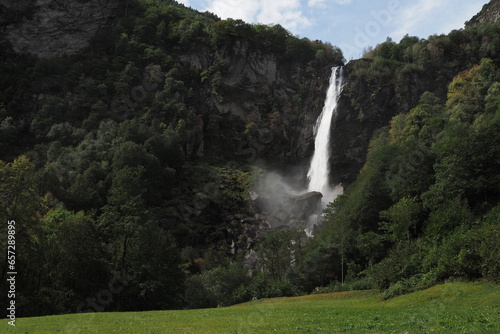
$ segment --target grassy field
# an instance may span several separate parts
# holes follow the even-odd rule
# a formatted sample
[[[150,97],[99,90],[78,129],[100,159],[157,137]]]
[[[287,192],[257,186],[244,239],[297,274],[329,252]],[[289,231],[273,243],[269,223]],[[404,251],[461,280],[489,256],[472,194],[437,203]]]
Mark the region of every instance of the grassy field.
[[[163,311],[128,313],[108,313],[80,314],[17,319],[15,328],[8,326],[5,318],[0,328],[0,333],[69,333],[74,334],[101,333],[204,333],[393,333],[500,333],[500,285],[474,283],[448,283],[383,302],[378,291],[356,291],[288,298],[265,299],[225,308],[177,311]]]

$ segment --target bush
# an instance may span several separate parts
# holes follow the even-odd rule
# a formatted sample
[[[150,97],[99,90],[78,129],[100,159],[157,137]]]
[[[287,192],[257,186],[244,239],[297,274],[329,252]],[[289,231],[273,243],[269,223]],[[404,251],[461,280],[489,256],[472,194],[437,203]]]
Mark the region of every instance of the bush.
[[[419,283],[419,287],[420,289],[424,289],[429,288],[439,283],[441,280],[440,274],[436,268],[434,268],[422,275]]]
[[[187,278],[186,282],[186,286],[185,290],[184,295],[185,302],[187,307],[192,309],[199,308],[207,308],[212,306],[213,304],[204,288],[204,281],[202,275],[194,275]]]
[[[362,276],[350,282],[348,282],[350,289],[351,290],[367,290],[374,289],[375,287],[372,280],[369,276]]]
[[[411,293],[415,291],[420,288],[420,283],[423,275],[414,275],[408,279],[404,279],[393,284],[391,284],[389,288],[384,291],[383,298],[385,300],[401,295]]]
[[[479,246],[479,254],[481,257],[481,268],[480,266],[481,274],[486,278],[500,283],[500,231],[499,227],[500,223],[500,206],[497,206],[486,215],[483,221],[483,225],[475,231],[475,238],[477,239]]]
[[[427,246],[428,251],[423,259],[422,266],[422,271],[426,273],[423,277],[422,282],[422,287],[427,287],[449,278],[456,277],[462,277],[470,280],[482,277],[481,266],[484,261],[483,255],[489,255],[480,252],[480,248],[485,240],[481,234],[482,229],[473,228],[473,230],[463,226],[456,229],[454,233],[445,237],[440,241],[435,241],[431,244]],[[488,244],[488,248],[495,247]]]
[[[248,300],[249,294],[244,288],[247,280],[244,269],[238,263],[234,263],[226,267],[217,267],[202,273],[201,275],[192,276],[187,280],[185,294],[185,299],[188,307],[193,308],[215,307],[226,306]]]
[[[385,258],[368,270],[368,275],[371,277],[374,287],[381,289],[387,289],[394,283],[408,278],[421,272],[421,265],[423,254],[426,250],[422,244],[418,241],[405,244],[400,244],[393,248]]]
[[[275,280],[271,280],[267,279],[263,272],[259,272],[252,280],[247,289],[250,296],[257,299],[266,298],[271,298],[287,296],[293,296],[298,294],[298,290],[296,286],[287,279]]]
[[[249,290],[246,286],[242,284],[234,290],[232,294],[232,298],[233,304],[236,304],[251,300],[253,298],[252,297]]]
[[[408,293],[407,292],[406,288],[403,282],[399,281],[389,286],[389,288],[385,290],[383,297],[384,300]]]

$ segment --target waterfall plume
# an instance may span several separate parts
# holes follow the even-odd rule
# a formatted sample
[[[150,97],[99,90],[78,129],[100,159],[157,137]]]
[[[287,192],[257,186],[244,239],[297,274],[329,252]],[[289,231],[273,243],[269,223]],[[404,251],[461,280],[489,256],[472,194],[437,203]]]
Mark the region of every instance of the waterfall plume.
[[[332,186],[329,181],[330,167],[329,169],[330,149],[330,134],[332,119],[336,111],[338,99],[342,90],[343,72],[342,67],[333,67],[331,75],[325,103],[322,111],[316,122],[315,129],[315,149],[307,175],[309,182],[308,187],[308,191],[317,191],[323,193],[323,202],[327,203],[335,199],[335,197],[343,192],[342,185]]]

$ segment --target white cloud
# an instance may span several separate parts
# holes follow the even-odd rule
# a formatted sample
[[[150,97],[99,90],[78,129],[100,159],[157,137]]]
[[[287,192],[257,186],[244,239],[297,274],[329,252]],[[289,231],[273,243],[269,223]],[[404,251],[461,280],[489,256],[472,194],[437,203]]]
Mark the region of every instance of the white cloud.
[[[326,2],[328,2],[328,0],[308,0],[308,6],[311,7],[325,8],[327,7]],[[350,4],[353,0],[330,0],[337,4],[344,5]]]
[[[224,19],[228,18],[241,19],[249,23],[280,24],[287,29],[294,30],[301,26],[307,26],[311,25],[310,20],[305,16],[301,10],[300,0],[275,0],[271,1],[267,0],[208,0],[205,10],[212,12]]]
[[[259,22],[269,24],[280,24],[287,29],[294,30],[299,26],[308,26],[312,24],[307,17],[305,17],[300,9],[300,0],[278,0],[268,1],[262,0],[259,15],[258,13],[257,19]]]
[[[325,4],[326,0],[308,0],[308,6],[311,7],[325,7]]]
[[[416,27],[417,29],[423,20],[424,21],[429,18],[432,14],[437,12],[437,8],[442,7],[448,4],[451,0],[418,0],[416,3],[408,7],[401,9],[398,14],[395,18],[395,22],[398,27],[398,30],[393,31],[391,35],[398,39],[402,37],[407,33],[412,34]]]
[[[185,5],[185,6],[189,7],[190,5],[190,0],[177,0],[177,2],[178,2]]]
[[[455,29],[459,29],[464,27],[464,23],[469,20],[475,15],[479,12],[484,4],[484,1],[480,0],[472,1],[469,0],[464,6],[458,13],[453,13],[453,15],[449,15],[446,19],[442,21],[443,24],[439,27],[436,33],[448,33]]]
[[[238,0],[211,0],[209,4],[206,9],[207,10],[219,16],[223,19],[231,18],[236,19],[241,19],[247,22],[251,22],[254,21],[255,17],[259,10],[260,2],[259,0],[246,0],[242,1]]]

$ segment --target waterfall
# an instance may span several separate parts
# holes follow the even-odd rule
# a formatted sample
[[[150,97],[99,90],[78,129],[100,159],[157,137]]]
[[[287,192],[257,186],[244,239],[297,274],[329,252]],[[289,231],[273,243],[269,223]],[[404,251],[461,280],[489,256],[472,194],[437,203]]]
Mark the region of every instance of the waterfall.
[[[316,134],[315,139],[315,149],[307,175],[309,180],[308,191],[320,191],[323,195],[323,202],[327,203],[334,200],[336,196],[343,192],[342,186],[332,187],[329,182],[329,176],[330,170],[329,166],[330,150],[330,132],[333,115],[336,110],[338,99],[342,90],[343,71],[342,67],[333,67],[331,75],[325,103],[322,111],[316,122],[315,129]]]

